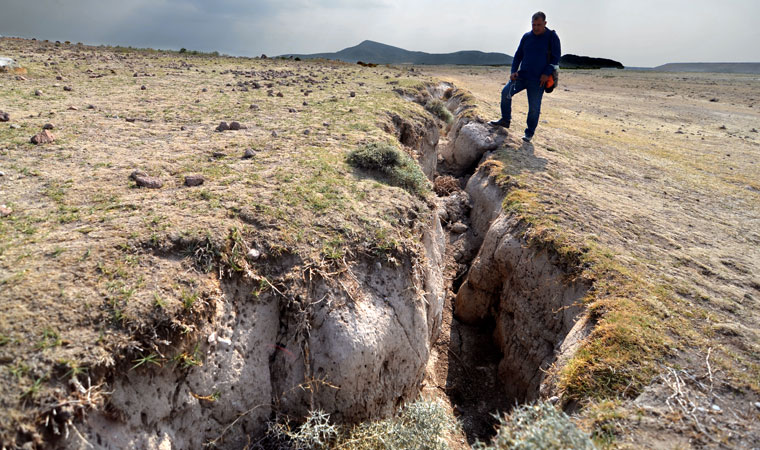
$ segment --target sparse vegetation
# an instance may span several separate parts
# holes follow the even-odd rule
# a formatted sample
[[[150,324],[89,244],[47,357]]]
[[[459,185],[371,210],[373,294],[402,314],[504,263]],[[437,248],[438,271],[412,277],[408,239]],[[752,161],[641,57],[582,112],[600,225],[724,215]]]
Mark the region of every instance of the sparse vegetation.
[[[397,416],[383,420],[366,422],[352,427],[340,426],[330,423],[330,416],[322,411],[313,411],[302,425],[293,429],[281,424],[275,426],[271,431],[276,435],[283,436],[295,449],[337,449],[356,450],[391,449],[426,450],[443,450],[449,448],[447,440],[457,428],[456,420],[449,414],[441,403],[431,400],[418,400],[404,406]]]
[[[425,105],[425,109],[427,110],[443,121],[448,124],[452,123],[454,119],[453,115],[446,107],[445,103],[438,99],[429,99]]]

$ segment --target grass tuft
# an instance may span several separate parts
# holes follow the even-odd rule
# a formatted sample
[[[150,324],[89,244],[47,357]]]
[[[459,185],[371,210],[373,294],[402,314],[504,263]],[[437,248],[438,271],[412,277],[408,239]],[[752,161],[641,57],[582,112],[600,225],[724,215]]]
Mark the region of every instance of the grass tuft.
[[[423,196],[430,192],[429,182],[419,167],[410,156],[391,144],[374,142],[360,146],[348,154],[347,162],[354,167],[379,173],[387,177],[390,184],[401,187],[416,195]]]
[[[446,108],[445,104],[441,100],[435,99],[430,99],[426,104],[424,108],[433,114],[440,119],[449,124],[453,122],[454,118],[453,114]]]
[[[532,405],[523,405],[515,409],[509,414],[499,419],[498,432],[489,446],[479,442],[473,448],[481,450],[505,450],[510,449],[527,450],[550,449],[571,449],[592,450],[596,448],[589,435],[580,430],[565,413],[546,402],[540,402]]]

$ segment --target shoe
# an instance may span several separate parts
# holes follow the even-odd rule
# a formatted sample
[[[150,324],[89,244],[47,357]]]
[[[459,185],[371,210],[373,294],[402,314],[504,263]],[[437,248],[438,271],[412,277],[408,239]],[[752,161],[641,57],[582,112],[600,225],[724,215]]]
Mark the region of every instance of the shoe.
[[[498,126],[506,128],[510,128],[510,122],[503,119],[487,122],[491,125],[494,126]]]
[[[523,141],[527,143],[530,143],[532,139],[532,136],[524,135],[522,138]]]

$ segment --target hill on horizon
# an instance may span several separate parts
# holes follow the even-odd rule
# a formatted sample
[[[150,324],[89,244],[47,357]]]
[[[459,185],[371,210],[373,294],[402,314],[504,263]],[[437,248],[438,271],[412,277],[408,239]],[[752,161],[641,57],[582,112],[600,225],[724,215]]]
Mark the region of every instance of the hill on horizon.
[[[299,54],[288,54],[280,56],[287,57],[298,57],[302,59],[311,59],[320,58],[338,60],[351,63],[361,62],[380,64],[403,64],[444,65],[448,64],[459,65],[508,65],[512,63],[512,56],[501,53],[488,53],[474,50],[440,54],[434,54],[417,51],[411,51],[369,40],[365,40],[359,44],[333,53]]]
[[[668,72],[688,72],[711,73],[732,73],[755,74],[760,74],[760,62],[746,62],[744,63],[669,63],[655,67],[652,70]]]

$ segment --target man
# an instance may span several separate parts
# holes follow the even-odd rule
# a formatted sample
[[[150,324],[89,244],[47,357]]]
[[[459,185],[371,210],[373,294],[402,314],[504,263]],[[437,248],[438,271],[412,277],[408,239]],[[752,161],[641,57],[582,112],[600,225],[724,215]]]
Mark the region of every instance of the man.
[[[530,142],[535,132],[539,120],[541,103],[545,85],[554,70],[554,66],[558,65],[561,54],[560,41],[556,33],[546,27],[546,17],[544,13],[539,11],[532,16],[532,31],[523,35],[513,60],[509,81],[502,91],[501,98],[501,120],[488,122],[492,125],[509,128],[511,119],[511,104],[513,95],[523,90],[527,91],[529,110],[527,117],[527,127],[522,139],[526,142]]]

